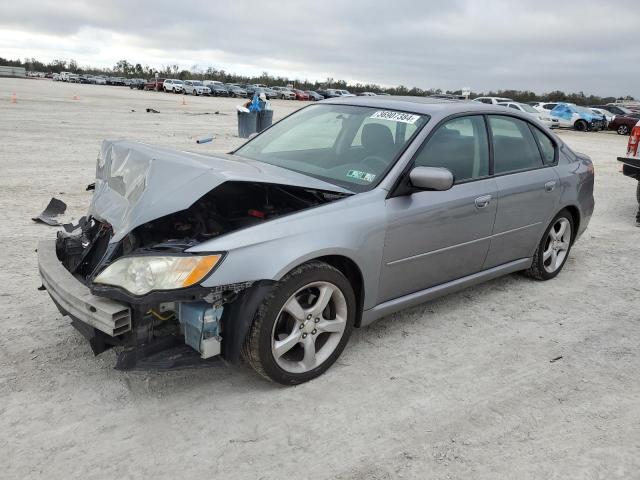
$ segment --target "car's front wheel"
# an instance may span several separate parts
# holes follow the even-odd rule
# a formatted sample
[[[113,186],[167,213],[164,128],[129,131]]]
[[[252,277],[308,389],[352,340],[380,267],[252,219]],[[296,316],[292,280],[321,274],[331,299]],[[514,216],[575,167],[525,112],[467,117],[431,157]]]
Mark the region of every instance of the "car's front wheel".
[[[562,210],[552,221],[546,230],[534,254],[531,267],[524,272],[529,276],[538,280],[548,280],[553,278],[559,274],[567,260],[572,245],[574,229],[573,218],[571,214],[568,210]]]
[[[617,133],[620,135],[627,135],[629,132],[629,127],[626,125],[620,125],[617,129]]]
[[[245,341],[243,351],[245,357],[253,368],[264,377],[281,384],[294,385],[308,381],[322,374],[336,361],[347,343],[355,322],[356,302],[353,288],[345,276],[338,270],[324,262],[314,261],[300,266],[287,274],[264,300],[259,309]]]
[[[579,120],[575,122],[574,127],[577,131],[581,131],[583,132],[588,130],[588,125],[586,121],[584,120]]]

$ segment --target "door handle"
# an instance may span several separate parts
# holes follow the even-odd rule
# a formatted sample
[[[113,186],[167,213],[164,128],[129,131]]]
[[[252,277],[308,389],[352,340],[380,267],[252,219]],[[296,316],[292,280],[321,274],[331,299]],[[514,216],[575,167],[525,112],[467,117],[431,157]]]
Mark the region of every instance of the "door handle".
[[[492,196],[490,195],[485,195],[475,199],[475,206],[478,208],[482,208],[486,207],[490,203]]]
[[[545,189],[545,191],[550,192],[554,190],[556,186],[556,182],[557,181],[553,180],[545,183],[544,187]]]

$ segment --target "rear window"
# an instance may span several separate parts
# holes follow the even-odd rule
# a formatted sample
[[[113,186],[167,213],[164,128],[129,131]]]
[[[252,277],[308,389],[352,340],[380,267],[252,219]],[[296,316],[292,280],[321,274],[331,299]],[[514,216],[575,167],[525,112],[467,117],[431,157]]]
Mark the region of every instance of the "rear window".
[[[489,123],[491,128],[494,156],[494,174],[498,175],[542,167],[542,160],[536,142],[526,122],[512,117],[496,116],[489,116]]]

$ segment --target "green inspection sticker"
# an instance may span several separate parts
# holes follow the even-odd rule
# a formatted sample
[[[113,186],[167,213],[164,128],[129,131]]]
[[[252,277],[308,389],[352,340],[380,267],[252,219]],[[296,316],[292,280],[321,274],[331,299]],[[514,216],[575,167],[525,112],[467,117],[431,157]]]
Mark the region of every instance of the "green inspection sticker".
[[[369,183],[373,182],[376,176],[375,174],[354,170],[349,170],[347,174],[347,178],[348,177],[368,182]]]

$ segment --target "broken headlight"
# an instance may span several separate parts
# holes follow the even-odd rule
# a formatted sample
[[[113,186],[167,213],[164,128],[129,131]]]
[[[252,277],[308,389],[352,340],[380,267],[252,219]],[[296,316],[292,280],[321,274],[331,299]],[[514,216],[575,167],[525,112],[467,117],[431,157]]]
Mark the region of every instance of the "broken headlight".
[[[135,295],[143,295],[155,290],[168,290],[184,288],[197,284],[212,271],[221,259],[221,254],[203,256],[195,255],[187,255],[173,256],[169,255],[155,256],[151,255],[124,257],[119,259],[105,269],[94,279],[95,283],[120,287]]]

